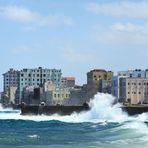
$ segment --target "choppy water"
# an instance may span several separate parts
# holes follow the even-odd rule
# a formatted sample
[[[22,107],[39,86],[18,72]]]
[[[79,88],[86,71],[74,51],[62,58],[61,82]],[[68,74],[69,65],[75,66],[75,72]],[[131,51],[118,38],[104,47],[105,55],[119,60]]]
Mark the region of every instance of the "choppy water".
[[[148,114],[146,113],[134,117],[130,117],[119,108],[119,104],[114,106],[111,105],[114,100],[112,96],[104,94],[97,94],[94,99],[90,103],[92,109],[87,112],[79,114],[73,114],[69,116],[61,116],[57,115],[47,116],[21,116],[19,111],[14,111],[11,109],[6,109],[0,108],[0,147],[8,147],[6,148],[18,147],[22,148],[29,147],[33,148],[37,147],[46,148],[63,148],[110,148],[112,147],[117,148],[126,148],[130,147],[139,148],[148,148],[148,123],[147,125],[148,118]]]

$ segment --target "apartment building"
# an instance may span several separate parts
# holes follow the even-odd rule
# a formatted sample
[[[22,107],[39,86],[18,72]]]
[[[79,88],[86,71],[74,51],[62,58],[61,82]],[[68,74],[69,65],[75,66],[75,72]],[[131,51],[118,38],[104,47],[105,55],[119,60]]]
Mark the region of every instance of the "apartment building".
[[[20,104],[21,101],[23,88],[27,86],[32,86],[36,87],[43,86],[43,84],[47,81],[52,81],[54,85],[55,84],[58,88],[60,86],[61,82],[61,76],[62,74],[61,69],[48,69],[46,68],[44,69],[41,67],[33,69],[24,69],[20,71],[19,78],[18,95],[17,102],[19,102]]]

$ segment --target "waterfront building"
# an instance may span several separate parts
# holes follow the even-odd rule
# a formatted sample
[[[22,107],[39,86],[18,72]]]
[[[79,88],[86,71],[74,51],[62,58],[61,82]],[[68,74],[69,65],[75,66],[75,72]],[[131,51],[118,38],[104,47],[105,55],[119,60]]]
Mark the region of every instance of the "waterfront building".
[[[70,88],[74,87],[75,85],[75,77],[62,77],[61,80],[61,87]]]
[[[121,71],[118,72],[118,76],[125,77],[129,77],[136,78],[140,77],[145,78],[143,77],[148,77],[148,69],[144,70],[138,69],[133,70]]]
[[[24,86],[22,93],[22,97],[21,101],[27,104],[33,104],[34,94],[34,86],[26,86],[25,88]]]
[[[12,67],[9,71],[3,74],[3,87],[4,85],[3,92],[6,93],[8,92],[6,91],[8,91],[10,87],[18,87],[19,83],[19,71],[18,70],[14,70]]]
[[[66,99],[70,97],[70,88],[66,87],[56,87],[56,86],[52,81],[48,81],[44,83],[44,89],[43,96],[44,100],[41,100],[44,102],[49,105],[52,105],[63,104],[65,98]]]
[[[113,72],[104,70],[105,69],[94,69],[87,73],[87,98],[91,99],[89,98],[91,98],[98,92],[111,93],[111,88],[112,80]]]
[[[125,101],[123,102],[127,102],[131,104],[139,104],[148,103],[148,78],[122,78],[121,84],[122,98]]]
[[[18,95],[17,102],[20,103],[22,98],[22,92],[24,87],[29,86],[34,86],[36,89],[36,87],[43,86],[43,84],[47,81],[51,81],[57,86],[55,87],[59,87],[61,83],[61,76],[62,74],[60,69],[44,69],[41,67],[33,69],[24,69],[20,71],[19,78]]]
[[[116,96],[116,98],[119,102],[123,102],[122,91],[121,89],[122,85],[121,87],[122,81],[122,79],[128,77],[128,75],[126,74],[122,74],[124,75],[113,76],[112,78],[112,82],[111,93],[115,98]]]
[[[148,69],[144,70],[136,69],[135,70],[131,70],[123,71],[118,72],[118,75],[113,77],[112,80],[112,95],[116,97],[116,99],[117,97],[119,102],[128,102],[132,104],[136,104],[140,102],[145,102],[147,100],[146,95],[147,91],[146,90],[147,86],[145,85],[140,85],[140,86],[137,84],[146,84],[148,79]],[[144,95],[146,96],[143,96]]]
[[[66,99],[70,98],[70,93],[69,88],[56,88],[55,90],[49,91],[46,92],[46,104],[51,105],[58,105],[56,104],[62,105],[64,101],[64,99]]]
[[[88,100],[87,100],[86,94],[87,96],[87,91],[86,87],[87,89],[86,85],[82,85],[84,86],[76,86],[70,90],[70,99],[65,103],[68,105],[83,105],[84,103],[90,101]]]

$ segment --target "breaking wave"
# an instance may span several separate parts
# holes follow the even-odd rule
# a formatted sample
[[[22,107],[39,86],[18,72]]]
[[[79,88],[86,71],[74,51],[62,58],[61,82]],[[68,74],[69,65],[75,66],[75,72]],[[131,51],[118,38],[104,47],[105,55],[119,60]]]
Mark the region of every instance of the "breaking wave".
[[[5,109],[0,106],[0,119],[7,119],[24,120],[43,121],[58,120],[58,121],[74,123],[85,122],[91,122],[95,123],[100,122],[116,122],[120,123],[128,121],[141,121],[143,122],[148,121],[148,114],[146,113],[132,117],[127,115],[127,113],[123,112],[121,108],[120,109],[120,104],[117,104],[113,105],[113,103],[115,100],[115,99],[112,95],[100,93],[99,93],[95,95],[95,96],[89,103],[89,104],[91,108],[89,111],[87,111],[79,113],[74,113],[70,115],[62,116],[56,114],[49,116],[43,115],[33,116],[27,115],[24,116],[20,115],[20,111],[16,111],[11,109],[12,108]],[[11,112],[11,116],[10,114]]]

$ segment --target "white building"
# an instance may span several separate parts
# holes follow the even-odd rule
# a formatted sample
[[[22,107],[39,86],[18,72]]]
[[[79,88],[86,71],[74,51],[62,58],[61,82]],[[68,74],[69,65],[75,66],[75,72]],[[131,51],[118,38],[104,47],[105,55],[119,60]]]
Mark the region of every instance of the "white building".
[[[27,86],[31,86],[38,87],[41,85],[43,86],[43,84],[47,81],[52,81],[57,87],[60,86],[61,80],[61,76],[62,74],[60,69],[44,69],[41,67],[33,69],[24,69],[20,71],[19,80],[18,92],[19,94],[18,99],[18,103],[22,102],[21,101],[23,88]]]

